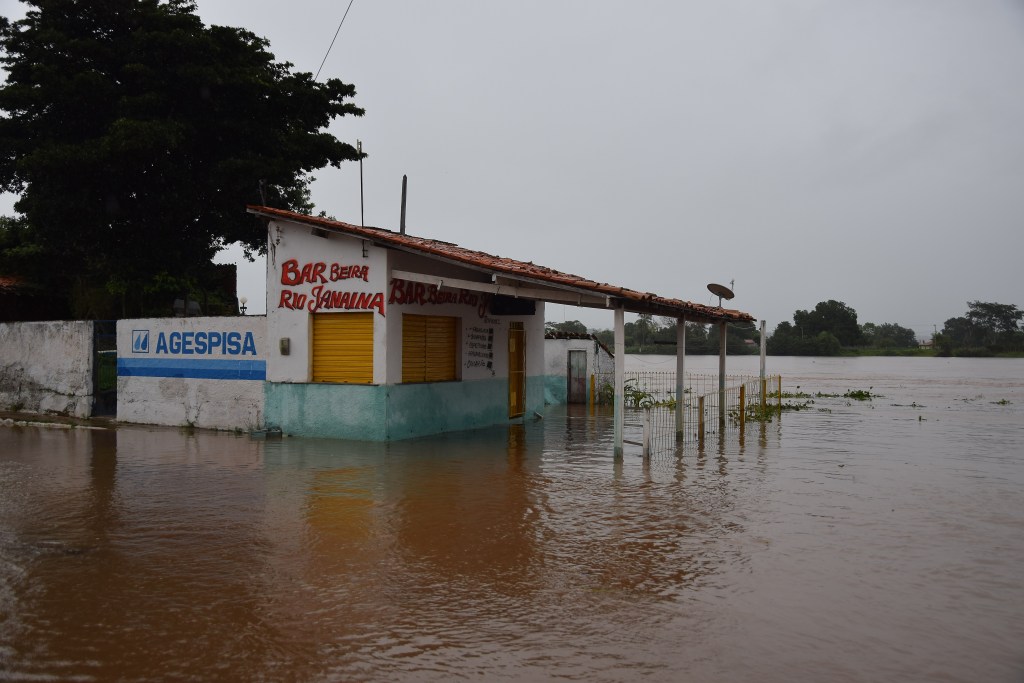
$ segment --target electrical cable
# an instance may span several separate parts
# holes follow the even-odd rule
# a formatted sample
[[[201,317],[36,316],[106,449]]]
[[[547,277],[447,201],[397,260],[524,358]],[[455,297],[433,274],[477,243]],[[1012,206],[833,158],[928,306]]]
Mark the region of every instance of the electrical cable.
[[[320,66],[315,74],[314,81],[318,80],[319,75],[336,40],[336,39],[354,1],[355,0],[350,0],[343,16],[322,61]]]

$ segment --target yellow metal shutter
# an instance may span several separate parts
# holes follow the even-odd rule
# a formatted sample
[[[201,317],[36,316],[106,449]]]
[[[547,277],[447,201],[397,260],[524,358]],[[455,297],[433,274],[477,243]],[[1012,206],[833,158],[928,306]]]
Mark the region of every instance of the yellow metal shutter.
[[[403,344],[402,367],[402,383],[423,382],[425,377],[425,362],[426,316],[408,315],[402,315],[403,334],[402,339]]]
[[[373,380],[373,313],[328,313],[313,315],[313,374],[313,382],[370,384]]]
[[[456,341],[457,319],[453,317],[440,317],[434,316],[427,319],[425,381],[429,382],[450,381],[457,379],[456,372]]]
[[[451,381],[457,379],[457,353],[458,319],[453,317],[412,315],[407,313],[403,318],[403,344],[402,381],[406,383]]]

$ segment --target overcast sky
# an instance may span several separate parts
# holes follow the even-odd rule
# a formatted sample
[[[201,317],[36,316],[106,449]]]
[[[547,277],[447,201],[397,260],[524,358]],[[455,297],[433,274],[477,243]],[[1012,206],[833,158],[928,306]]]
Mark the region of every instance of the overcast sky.
[[[734,306],[774,325],[823,300],[838,299],[857,310],[860,322],[897,322],[925,336],[975,299],[1024,305],[1024,3],[1007,0],[804,0],[604,1],[355,0],[321,74],[355,84],[364,118],[337,120],[330,130],[345,141],[363,141],[366,224],[397,229],[402,174],[409,175],[408,231],[627,287],[704,303],[717,303],[705,284],[735,280]],[[273,54],[300,70],[316,72],[348,3],[301,0],[279,3],[238,0],[197,0],[204,22],[245,27],[269,40]],[[351,223],[360,221],[358,164],[321,171],[312,193],[317,209]],[[600,328],[612,327],[612,313],[548,305],[548,320],[577,319]],[[250,312],[263,312],[263,282],[243,269],[239,292],[250,298]]]

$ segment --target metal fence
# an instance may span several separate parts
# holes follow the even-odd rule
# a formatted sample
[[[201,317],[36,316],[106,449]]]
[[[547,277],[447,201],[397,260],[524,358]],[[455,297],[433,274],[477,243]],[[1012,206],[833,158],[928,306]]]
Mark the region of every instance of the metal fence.
[[[681,415],[677,416],[677,406],[680,399],[677,395],[676,372],[625,372],[624,391],[625,424],[631,433],[639,433],[640,440],[629,440],[630,444],[642,446],[644,455],[670,452],[689,444],[702,444],[707,437],[723,437],[729,428],[744,429],[747,421],[778,405],[781,388],[781,376],[769,376],[762,380],[759,376],[743,375],[726,375],[724,390],[720,387],[718,375],[686,373],[683,388]]]

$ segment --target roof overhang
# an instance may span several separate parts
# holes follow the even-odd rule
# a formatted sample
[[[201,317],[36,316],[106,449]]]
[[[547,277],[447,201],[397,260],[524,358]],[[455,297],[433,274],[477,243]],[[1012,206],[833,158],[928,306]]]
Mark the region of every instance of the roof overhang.
[[[534,264],[467,249],[451,243],[417,237],[380,228],[368,227],[261,206],[248,206],[248,212],[264,219],[291,222],[334,233],[367,240],[379,247],[400,251],[488,275],[490,282],[445,277],[440,275],[393,269],[391,277],[450,288],[463,289],[534,300],[596,308],[621,308],[628,312],[678,318],[700,323],[737,322],[753,322],[754,316],[744,312],[659,296],[594,281]]]

